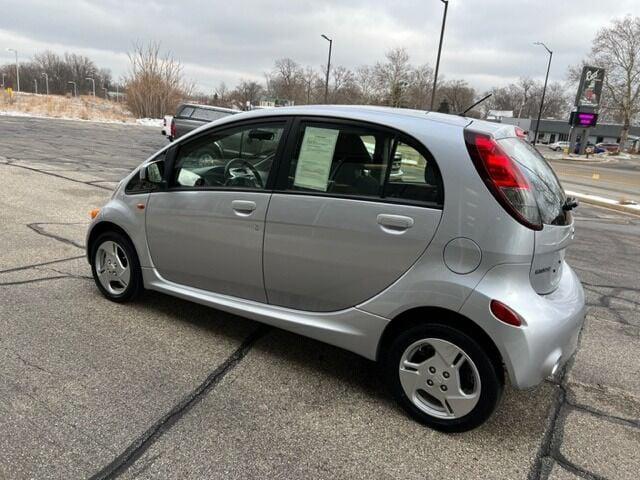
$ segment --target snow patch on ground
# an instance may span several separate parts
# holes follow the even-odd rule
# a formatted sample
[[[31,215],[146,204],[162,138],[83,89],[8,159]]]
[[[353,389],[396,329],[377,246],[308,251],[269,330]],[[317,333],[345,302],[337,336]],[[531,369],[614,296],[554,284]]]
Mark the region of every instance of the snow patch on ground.
[[[163,126],[163,119],[155,119],[145,118],[141,119],[121,120],[97,119],[82,119],[77,117],[65,116],[50,116],[33,113],[28,113],[20,111],[4,110],[0,110],[0,116],[6,116],[23,117],[44,119],[63,120],[68,120],[95,123],[116,124],[125,125],[136,124],[147,127],[160,128]]]

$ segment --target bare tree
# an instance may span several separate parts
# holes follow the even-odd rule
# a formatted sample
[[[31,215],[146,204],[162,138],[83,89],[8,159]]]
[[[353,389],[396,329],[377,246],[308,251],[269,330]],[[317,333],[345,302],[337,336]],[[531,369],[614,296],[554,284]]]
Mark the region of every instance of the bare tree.
[[[315,99],[319,84],[321,82],[321,78],[317,71],[308,65],[304,70],[303,75],[304,86],[305,94],[305,98],[306,104],[311,104]]]
[[[453,112],[461,112],[473,103],[475,96],[475,90],[468,85],[466,81],[462,80],[449,80],[442,83],[442,86],[438,88],[436,104],[440,105],[440,102],[446,99],[450,109]]]
[[[602,108],[613,116],[621,121],[622,127],[620,143],[624,145],[627,139],[631,123],[640,112],[640,17],[627,16],[622,19],[614,20],[611,25],[600,30],[593,41],[588,63],[597,66],[605,68],[604,89],[602,101]],[[580,67],[572,67],[569,77],[575,81],[579,75]]]
[[[355,81],[360,93],[360,101],[365,104],[373,104],[378,103],[375,88],[375,78],[374,69],[367,65],[362,65],[357,68],[355,72]]]
[[[231,98],[244,107],[248,104],[251,105],[256,105],[259,101],[264,92],[263,87],[255,81],[242,80],[238,86],[234,90],[231,95]]]
[[[301,102],[304,97],[304,88],[303,71],[299,64],[290,58],[283,58],[275,61],[275,65],[270,80],[270,87],[275,97],[297,102]]]
[[[396,48],[387,52],[385,55],[387,61],[384,63],[377,63],[374,68],[377,88],[384,102],[390,106],[399,107],[403,105],[405,101],[405,97],[410,78],[411,67],[409,61],[409,56],[405,48]]]
[[[128,54],[131,64],[129,73],[125,79],[126,99],[127,104],[132,113],[139,117],[159,118],[168,113],[174,113],[181,98],[189,95],[194,88],[184,81],[180,62],[172,58],[169,54],[161,56],[159,43],[152,42],[147,45],[135,44],[132,52]]]

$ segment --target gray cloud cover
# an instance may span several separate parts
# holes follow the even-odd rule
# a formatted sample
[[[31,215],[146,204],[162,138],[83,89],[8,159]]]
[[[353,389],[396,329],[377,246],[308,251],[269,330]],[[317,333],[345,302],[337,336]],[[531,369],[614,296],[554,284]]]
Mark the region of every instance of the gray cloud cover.
[[[231,85],[241,78],[262,79],[263,72],[271,68],[276,58],[287,57],[318,67],[326,61],[326,43],[319,35],[325,33],[334,38],[334,63],[352,67],[382,59],[385,51],[396,46],[406,46],[413,62],[434,64],[443,6],[439,0],[370,1],[250,0],[211,1],[201,0],[63,0],[24,0],[16,1],[0,0],[0,63],[12,62],[12,54],[6,51],[7,47],[18,49],[23,60],[47,48],[57,52],[72,51],[88,55],[100,65],[111,69],[115,78],[127,71],[127,53],[134,41],[160,41],[164,50],[169,50],[185,65],[185,74],[203,90],[210,90],[221,80]],[[464,79],[480,90],[512,81],[521,76],[542,77],[546,67],[545,51],[531,43],[542,40],[555,51],[551,79],[564,80],[568,66],[584,57],[597,30],[614,18],[637,12],[638,0],[619,0],[615,2],[592,0],[451,0],[441,68],[443,76]]]

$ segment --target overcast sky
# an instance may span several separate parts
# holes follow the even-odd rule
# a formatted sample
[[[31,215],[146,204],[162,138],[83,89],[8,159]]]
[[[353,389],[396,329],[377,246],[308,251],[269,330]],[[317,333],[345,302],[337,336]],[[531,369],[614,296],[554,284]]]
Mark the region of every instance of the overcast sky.
[[[12,62],[13,54],[6,51],[8,47],[18,49],[21,61],[47,48],[61,54],[67,51],[87,55],[101,67],[109,68],[116,79],[128,69],[127,53],[134,41],[157,41],[183,63],[186,76],[205,92],[212,90],[222,80],[230,87],[240,79],[263,79],[263,72],[270,70],[276,58],[291,57],[300,63],[319,67],[326,62],[327,42],[320,37],[323,32],[334,39],[333,63],[351,67],[380,60],[389,48],[405,46],[413,63],[435,63],[443,7],[440,0],[342,0],[0,0],[0,63]],[[545,73],[547,57],[542,47],[531,45],[535,41],[544,41],[554,52],[550,79],[564,81],[568,65],[577,62],[587,54],[594,34],[612,19],[639,11],[639,0],[450,0],[440,73],[448,78],[463,78],[479,90],[508,83],[523,75],[541,79]]]

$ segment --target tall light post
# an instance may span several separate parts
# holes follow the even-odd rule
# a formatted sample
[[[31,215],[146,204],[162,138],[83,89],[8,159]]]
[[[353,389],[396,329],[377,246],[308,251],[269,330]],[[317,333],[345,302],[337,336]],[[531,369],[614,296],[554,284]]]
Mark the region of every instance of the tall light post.
[[[538,45],[543,46],[549,55],[548,65],[546,73],[545,79],[539,111],[536,126],[534,137],[534,145],[537,144],[538,134],[543,107],[550,68],[553,53],[544,43],[540,42],[534,42],[534,45]]]
[[[75,81],[69,81],[66,83],[74,85],[73,86],[74,93],[74,97],[77,97],[77,86]]]
[[[44,72],[41,74],[43,75],[41,76],[45,78],[46,92],[46,94],[49,95],[49,89],[48,78],[48,74]]]
[[[95,80],[91,77],[86,77],[86,80],[90,80],[92,83],[92,92],[94,98],[95,96]]]
[[[329,47],[327,67],[326,74],[325,86],[324,103],[327,104],[328,102],[329,74],[330,74],[331,59],[332,49],[332,39],[331,39],[324,34],[320,36],[329,42]]]
[[[16,53],[15,54],[16,74],[16,80],[17,92],[20,92],[20,85],[19,68],[18,55],[18,51],[14,49],[10,48],[7,48],[7,51]]]
[[[448,0],[440,0],[444,5],[444,9],[439,44],[433,83],[432,92],[430,106],[430,110],[433,111],[434,107],[435,95],[436,91],[440,60],[446,21],[448,6]]]

